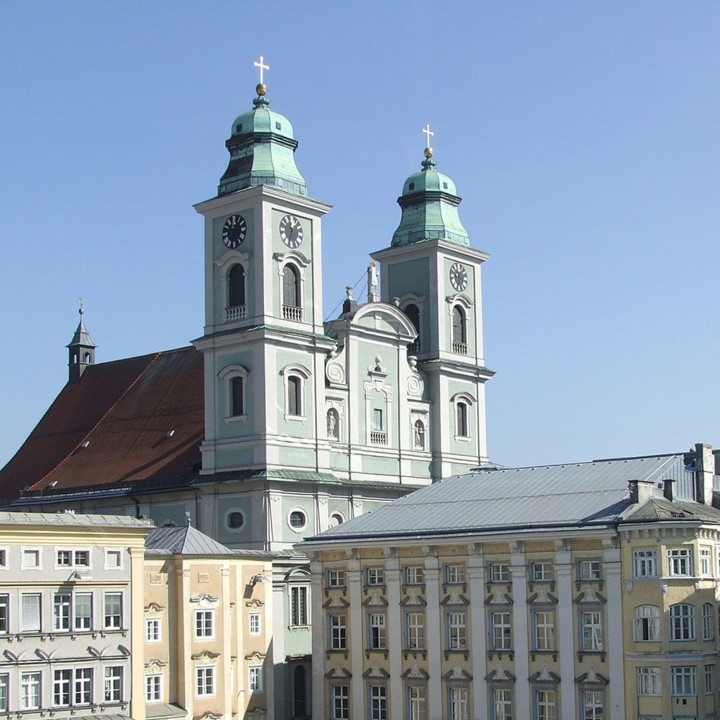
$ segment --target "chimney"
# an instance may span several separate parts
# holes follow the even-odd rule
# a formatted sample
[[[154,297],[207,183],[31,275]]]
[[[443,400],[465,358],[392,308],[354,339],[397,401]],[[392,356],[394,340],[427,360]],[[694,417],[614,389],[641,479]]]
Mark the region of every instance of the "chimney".
[[[634,479],[629,481],[629,490],[631,502],[635,504],[643,504],[654,496],[655,483],[652,481]]]
[[[713,456],[712,446],[705,444],[699,443],[695,445],[696,467],[696,477],[697,487],[696,496],[699,502],[712,507],[714,480],[714,470],[715,460]]]

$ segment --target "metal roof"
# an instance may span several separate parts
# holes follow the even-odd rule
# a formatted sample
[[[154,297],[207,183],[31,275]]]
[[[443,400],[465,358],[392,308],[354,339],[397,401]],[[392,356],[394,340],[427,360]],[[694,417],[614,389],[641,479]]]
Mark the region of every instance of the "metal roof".
[[[580,526],[614,523],[631,504],[628,489],[630,480],[645,480],[657,483],[667,474],[676,473],[678,464],[683,465],[683,455],[666,455],[655,457],[619,459],[567,465],[501,469],[489,468],[451,477],[306,540],[307,544],[375,537],[415,536],[419,534],[444,534],[540,528],[552,526]]]
[[[145,547],[149,554],[213,555],[234,555],[235,552],[189,525],[184,526],[166,526],[157,528],[147,536]]]
[[[79,527],[90,527],[109,528],[113,527],[134,528],[155,528],[154,522],[123,515],[81,514],[70,511],[55,513],[29,512],[16,511],[10,512],[0,510],[0,524],[9,525],[56,526]]]

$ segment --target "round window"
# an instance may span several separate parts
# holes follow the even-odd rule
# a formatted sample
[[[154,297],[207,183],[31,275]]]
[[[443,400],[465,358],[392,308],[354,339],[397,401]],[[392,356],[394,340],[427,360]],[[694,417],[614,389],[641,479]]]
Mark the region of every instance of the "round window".
[[[307,517],[304,511],[300,510],[293,510],[289,516],[289,521],[290,527],[296,530],[301,530],[306,526],[307,522]]]
[[[329,527],[336,527],[344,522],[344,518],[342,514],[338,512],[335,512],[330,515],[329,522]]]
[[[241,529],[244,525],[245,521],[244,514],[240,511],[231,511],[227,516],[227,524],[230,529],[237,530]]]

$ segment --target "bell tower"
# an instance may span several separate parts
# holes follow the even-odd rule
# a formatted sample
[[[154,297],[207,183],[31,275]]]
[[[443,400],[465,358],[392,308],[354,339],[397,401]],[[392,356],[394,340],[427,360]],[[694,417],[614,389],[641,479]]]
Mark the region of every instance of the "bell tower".
[[[308,197],[306,184],[296,165],[294,156],[298,143],[289,119],[270,109],[263,72],[269,69],[261,57],[255,65],[261,73],[252,109],[234,119],[226,146],[231,158],[219,184],[217,196],[194,207],[205,219],[205,324],[203,336],[193,343],[205,356],[205,440],[202,446],[203,473],[252,468],[285,467],[318,468],[317,415],[322,404],[324,357],[332,343],[322,332],[321,219],[331,207]]]
[[[457,213],[461,200],[451,178],[437,171],[430,140],[433,134],[428,124],[422,131],[427,135],[421,171],[408,176],[398,200],[402,213],[390,247],[371,254],[381,264],[381,300],[398,304],[419,333],[409,351],[417,356],[418,367],[428,378],[435,417],[431,424],[433,435],[432,477],[441,478],[487,461],[484,384],[494,373],[485,367],[482,328],[481,266],[490,256],[471,247],[469,236]]]
[[[82,300],[80,300],[80,305],[79,309],[80,319],[79,323],[71,342],[67,347],[69,351],[69,377],[68,382],[72,384],[79,382],[81,377],[88,366],[94,364],[96,346],[93,342],[83,322],[84,309]]]

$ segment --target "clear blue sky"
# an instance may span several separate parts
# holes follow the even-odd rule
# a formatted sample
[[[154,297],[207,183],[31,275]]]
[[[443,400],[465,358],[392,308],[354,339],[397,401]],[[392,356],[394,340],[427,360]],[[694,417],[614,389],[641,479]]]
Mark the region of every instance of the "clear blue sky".
[[[18,448],[67,379],[67,349],[77,322],[77,297],[85,298],[87,323],[103,361],[181,346],[202,333],[202,223],[191,204],[213,196],[228,159],[224,144],[235,116],[250,108],[257,77],[251,62],[262,54],[271,67],[266,80],[273,109],[290,117],[300,144],[296,157],[312,196],[335,206],[323,225],[326,315],[365,271],[369,252],[387,246],[401,216],[396,201],[406,176],[420,168],[424,123],[432,124],[438,169],[452,176],[464,201],[459,210],[474,247],[492,254],[484,269],[486,363],[498,373],[487,387],[490,457],[505,465],[539,464],[682,450],[699,441],[719,445],[720,271],[720,2],[647,0],[408,2],[31,2],[7,0],[0,5],[0,327],[3,343],[0,401],[0,465]]]

